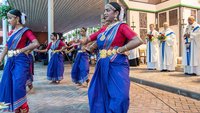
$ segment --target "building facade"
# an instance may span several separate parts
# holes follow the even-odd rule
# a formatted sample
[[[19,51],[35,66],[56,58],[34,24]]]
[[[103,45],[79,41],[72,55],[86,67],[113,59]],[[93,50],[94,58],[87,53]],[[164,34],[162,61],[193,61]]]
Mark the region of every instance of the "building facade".
[[[164,22],[168,22],[170,27],[175,33],[177,37],[177,41],[179,53],[179,56],[183,55],[182,54],[183,33],[185,30],[187,24],[187,20],[189,16],[193,16],[195,17],[197,22],[200,23],[200,1],[198,0],[117,0],[123,4],[126,9],[126,16],[127,16],[126,20],[129,25],[137,32],[142,39],[144,39],[146,35],[149,30],[149,24],[153,23],[154,24],[155,24],[158,31],[162,31],[163,29],[163,24]]]

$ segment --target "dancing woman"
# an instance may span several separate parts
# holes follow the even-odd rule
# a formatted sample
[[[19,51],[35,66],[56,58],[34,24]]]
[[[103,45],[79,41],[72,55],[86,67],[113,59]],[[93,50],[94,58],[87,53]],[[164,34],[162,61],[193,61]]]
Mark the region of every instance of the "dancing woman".
[[[67,48],[66,44],[60,40],[59,41],[59,37],[57,33],[53,33],[52,32],[51,37],[52,42],[50,42],[47,48],[43,50],[34,50],[37,52],[44,53],[48,51],[50,49],[52,50],[51,54],[51,58],[49,64],[48,63],[47,74],[47,79],[51,81],[53,82],[50,82],[55,84],[57,83],[61,83],[59,82],[63,79],[64,69],[64,60],[62,52],[65,48]]]
[[[89,55],[86,51],[85,49],[86,47],[85,45],[81,45],[81,49],[77,51],[79,52],[77,54],[75,60],[75,61],[72,67],[71,76],[72,80],[75,84],[82,85],[83,85],[84,82],[88,83],[85,85],[88,86],[89,78],[88,79],[89,75]],[[83,27],[82,29],[81,27],[80,33],[82,37],[82,38],[86,38],[86,33],[87,29]]]
[[[90,110],[90,113],[127,113],[129,106],[129,92],[130,88],[129,69],[129,65],[127,56],[123,54],[125,52],[135,48],[142,44],[142,41],[137,35],[128,25],[120,21],[124,17],[123,11],[119,4],[115,2],[111,2],[105,6],[104,14],[105,20],[109,25],[107,26],[103,26],[100,30],[93,34],[88,38],[81,42],[85,44],[91,41],[97,40],[96,47],[100,50],[99,54],[99,58],[97,62],[95,71],[89,87],[88,94]],[[90,47],[95,49],[95,43]]]
[[[9,103],[9,107],[6,109],[3,110],[18,113],[24,112],[22,113],[27,113],[29,112],[29,108],[27,103],[26,92],[26,85],[27,79],[29,75],[30,69],[30,61],[27,52],[36,48],[40,45],[39,44],[36,38],[33,34],[31,30],[28,28],[23,26],[25,23],[25,14],[22,13],[18,10],[14,9],[9,11],[7,15],[9,24],[13,26],[14,29],[9,33],[9,38],[5,47],[1,55],[0,56],[0,61],[1,63],[7,53],[8,58],[5,66],[1,82],[0,83],[0,92],[1,90],[0,97],[0,102],[2,102]],[[31,42],[27,47],[27,42],[31,41]]]

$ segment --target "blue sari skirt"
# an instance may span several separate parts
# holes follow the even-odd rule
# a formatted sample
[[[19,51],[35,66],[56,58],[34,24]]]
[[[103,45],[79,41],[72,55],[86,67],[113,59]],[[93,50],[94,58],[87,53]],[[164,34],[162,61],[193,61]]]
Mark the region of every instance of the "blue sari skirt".
[[[90,86],[88,92],[89,103],[90,109],[90,113],[126,113],[128,112],[129,104],[129,91],[130,87],[129,70],[129,65],[128,61],[127,56],[121,54],[117,54],[117,55],[111,57],[101,58],[97,63],[96,67],[95,72],[91,81]]]
[[[88,53],[84,52],[78,52],[77,56],[76,57],[75,61],[72,67],[71,76],[73,82],[76,83],[83,83],[88,79],[89,69],[89,57]]]
[[[30,65],[29,70],[30,68],[29,73],[29,74],[26,85],[28,85],[32,84],[33,80],[34,70],[34,59],[32,55],[30,53],[28,56],[30,61]]]
[[[64,60],[63,56],[60,52],[58,53],[54,53],[52,56],[48,65],[47,72],[47,79],[53,81],[58,81],[59,79],[59,81],[63,79],[64,69]]]
[[[29,71],[30,61],[27,55],[23,53],[19,54],[19,55],[8,58],[6,65],[5,65],[3,74],[2,79],[0,83],[0,102],[10,103],[8,104],[10,104],[8,109],[5,109],[5,111],[11,111],[11,112],[15,110],[27,102],[26,93],[26,82],[28,78],[29,74]]]

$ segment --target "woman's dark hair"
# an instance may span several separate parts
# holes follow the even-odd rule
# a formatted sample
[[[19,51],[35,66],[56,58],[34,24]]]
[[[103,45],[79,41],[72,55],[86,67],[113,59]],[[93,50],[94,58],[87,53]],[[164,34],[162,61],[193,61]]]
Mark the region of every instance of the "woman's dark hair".
[[[58,33],[60,41],[61,40],[63,40],[63,33]]]
[[[56,38],[57,39],[60,37],[57,37],[57,33],[53,32],[52,35],[54,35]]]
[[[19,17],[19,21],[21,25],[22,24],[21,17],[22,13],[18,10],[17,9],[13,9],[8,12],[9,13],[18,17]],[[25,18],[26,18],[26,17],[25,16]]]
[[[110,2],[109,4],[113,6],[116,10],[114,10],[119,12],[119,13],[117,17],[119,19],[120,12],[121,10],[121,6],[116,2]]]
[[[83,29],[86,33],[87,30],[88,29],[84,27],[80,28]]]

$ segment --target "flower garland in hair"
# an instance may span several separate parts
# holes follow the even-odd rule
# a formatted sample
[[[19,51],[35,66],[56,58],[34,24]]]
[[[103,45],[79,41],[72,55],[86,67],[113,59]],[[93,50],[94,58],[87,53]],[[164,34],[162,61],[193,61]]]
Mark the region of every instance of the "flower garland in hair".
[[[119,20],[122,21],[123,21],[124,15],[124,10],[121,6],[120,16],[119,14]]]
[[[26,23],[26,16],[23,12],[21,16],[21,21],[23,25]]]

